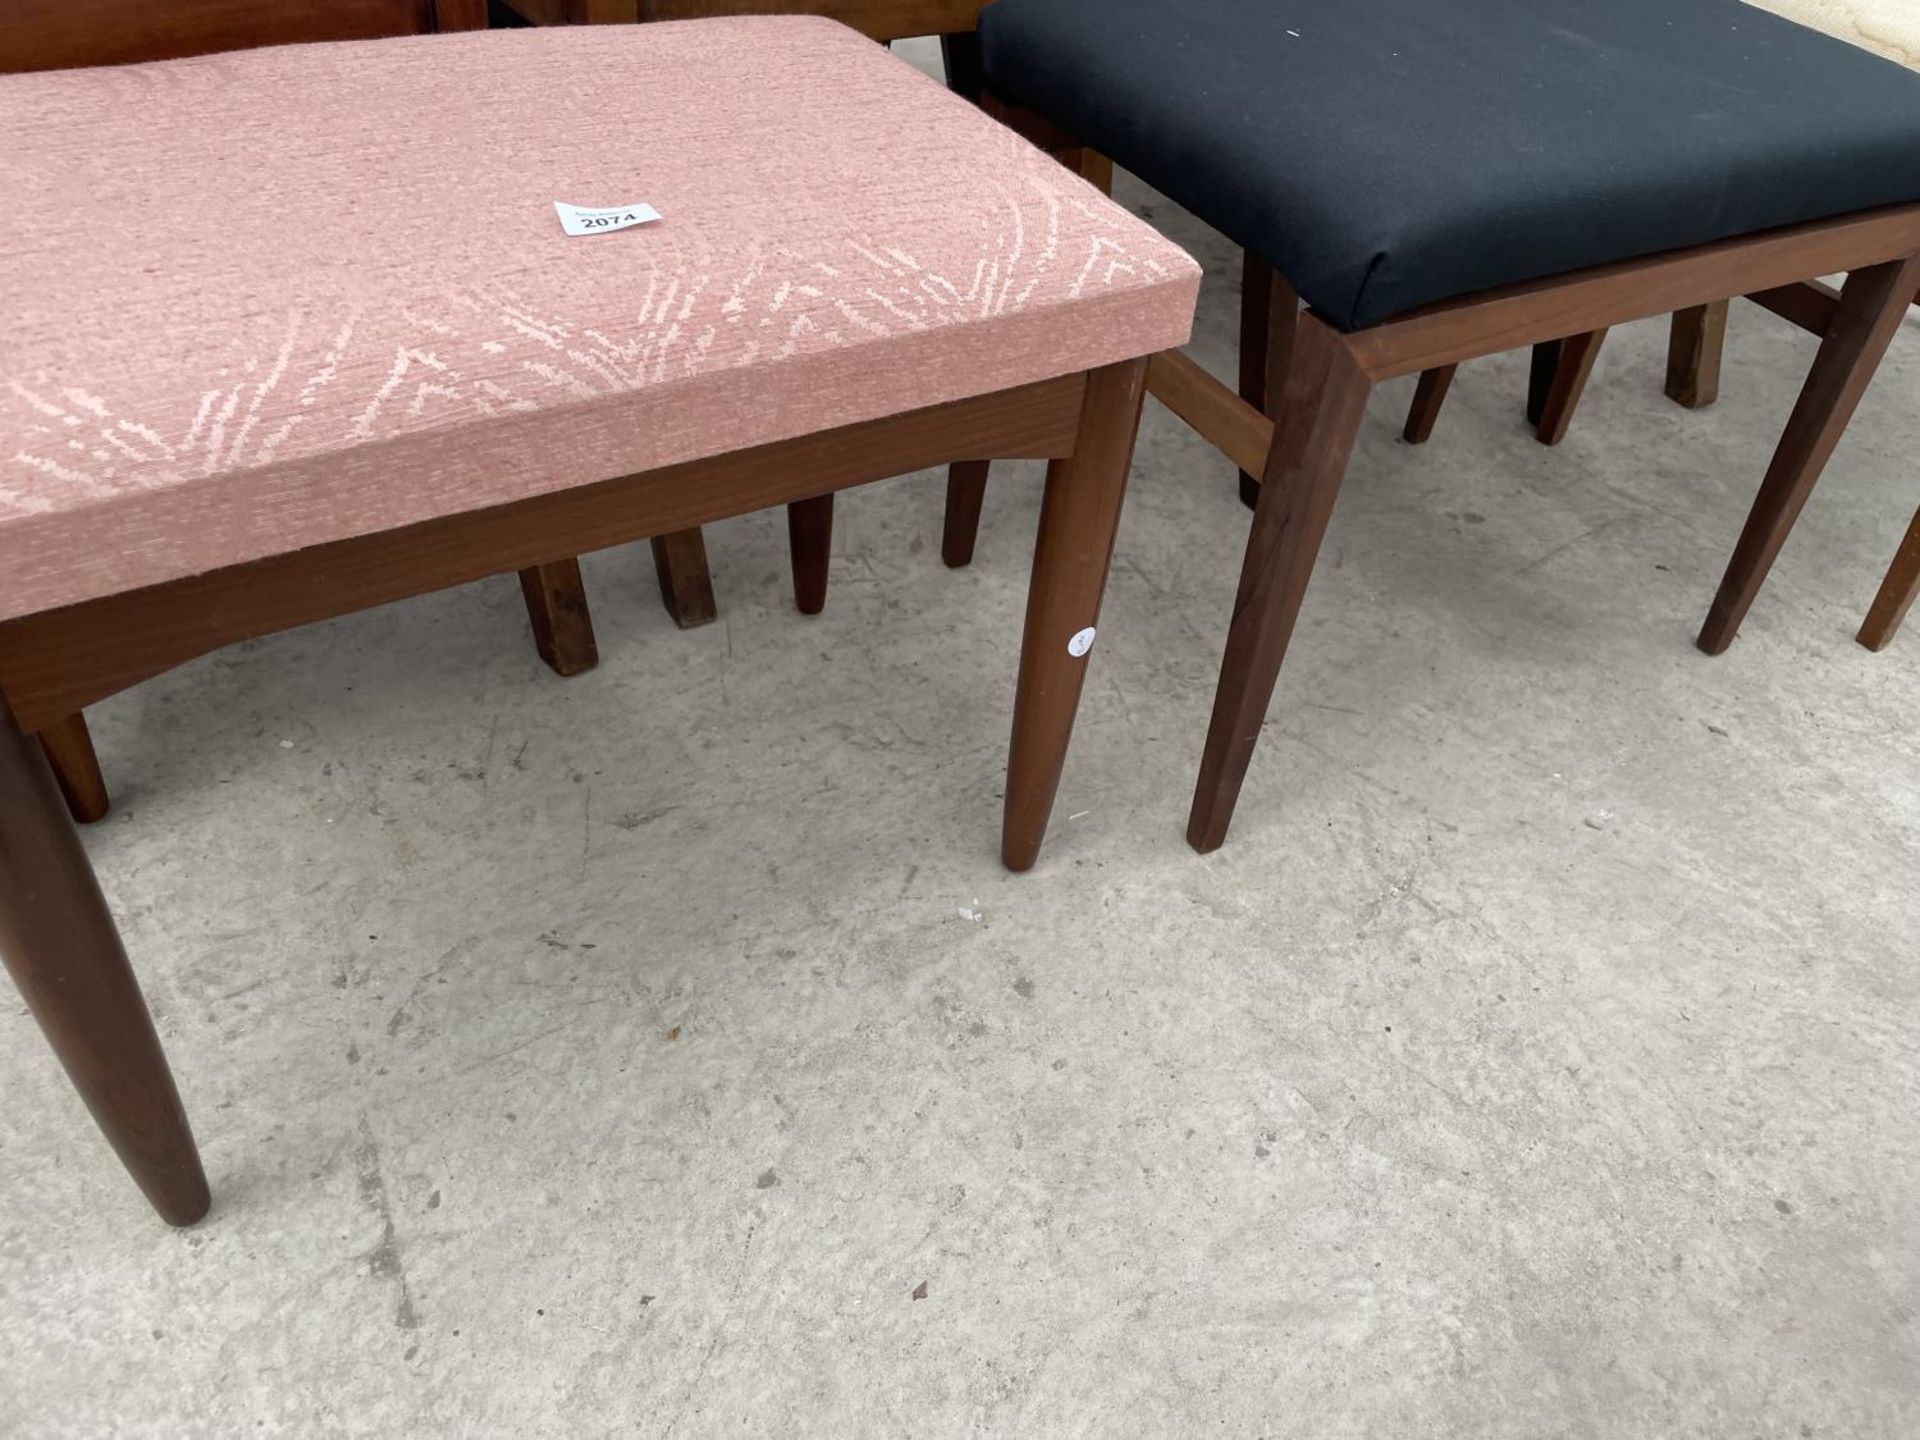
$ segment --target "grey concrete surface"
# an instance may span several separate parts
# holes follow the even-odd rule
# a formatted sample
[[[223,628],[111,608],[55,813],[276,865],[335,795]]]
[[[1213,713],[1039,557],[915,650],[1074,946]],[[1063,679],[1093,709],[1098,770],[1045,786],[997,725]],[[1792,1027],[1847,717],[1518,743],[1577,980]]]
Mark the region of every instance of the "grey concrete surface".
[[[1523,356],[1468,366],[1428,448],[1397,442],[1407,384],[1376,396],[1228,847],[1201,859],[1180,838],[1246,525],[1228,466],[1150,405],[1087,693],[1047,852],[1029,876],[997,866],[998,797],[1039,472],[1003,467],[971,571],[940,567],[938,477],[918,475],[843,497],[828,613],[792,612],[780,518],[755,515],[709,533],[724,622],[683,635],[661,613],[643,546],[587,561],[604,663],[567,683],[537,665],[510,578],[240,647],[136,689],[94,715],[118,810],[87,837],[147,987],[205,1151],[217,1208],[190,1233],[160,1226],[116,1167],[11,991],[0,998],[0,1432],[10,1436],[467,1435],[1898,1437],[1920,1433],[1919,629],[1876,658],[1849,639],[1920,491],[1920,324],[1912,320],[1733,652],[1709,661],[1690,645],[1807,359],[1807,341],[1752,307],[1736,312],[1721,405],[1689,415],[1661,399],[1658,326],[1613,336],[1570,440],[1546,453],[1520,427]],[[1237,257],[1163,200],[1123,190],[1210,264],[1200,354],[1229,366]]]

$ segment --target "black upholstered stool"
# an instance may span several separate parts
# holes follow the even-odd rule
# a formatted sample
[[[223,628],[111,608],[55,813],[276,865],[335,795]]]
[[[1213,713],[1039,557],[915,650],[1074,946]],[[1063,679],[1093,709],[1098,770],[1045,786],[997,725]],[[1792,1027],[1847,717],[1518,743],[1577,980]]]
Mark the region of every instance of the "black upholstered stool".
[[[1607,326],[1746,294],[1781,303],[1809,275],[1849,271],[1845,288],[1818,320],[1823,342],[1698,639],[1709,654],[1727,648],[1920,284],[1920,76],[1733,0],[996,0],[978,24],[985,83],[1011,120],[1036,116],[1037,134],[1068,135],[1109,156],[1242,245],[1247,255],[1239,396],[1178,353],[1155,359],[1151,390],[1261,483],[1187,837],[1204,852],[1223,842],[1372,385],[1380,379],[1421,372],[1415,439],[1460,361],[1532,344],[1541,346],[1535,407],[1546,435],[1561,427]],[[1553,348],[1566,336],[1595,337],[1583,353]]]

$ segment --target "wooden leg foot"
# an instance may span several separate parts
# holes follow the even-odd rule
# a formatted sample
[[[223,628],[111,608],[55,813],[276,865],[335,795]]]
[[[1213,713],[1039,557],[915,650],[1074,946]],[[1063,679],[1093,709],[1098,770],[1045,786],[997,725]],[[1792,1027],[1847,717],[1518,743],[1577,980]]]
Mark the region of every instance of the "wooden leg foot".
[[[834,503],[834,495],[830,493],[790,504],[788,508],[788,525],[794,593],[797,607],[802,614],[819,614],[824,607],[828,587]]]
[[[1857,637],[1860,644],[1874,651],[1880,651],[1890,643],[1920,592],[1920,511],[1917,511]]]
[[[990,461],[956,461],[949,468],[942,542],[942,559],[949,568],[962,568],[972,562],[990,468]]]
[[[1920,274],[1920,256],[1850,272],[1839,305],[1775,453],[1697,643],[1708,654],[1721,654],[1728,648],[1865,391],[1904,314]]]
[[[39,738],[72,819],[80,823],[94,823],[106,817],[110,808],[109,795],[84,716],[77,713],[45,727],[39,733]]]
[[[69,1077],[123,1163],[159,1214],[172,1225],[191,1225],[206,1213],[211,1199],[193,1138],[151,1019],[92,870],[42,752],[18,728],[10,712],[0,702],[0,957]]]
[[[1251,528],[1210,725],[1190,815],[1187,839],[1196,850],[1209,853],[1224,841],[1363,415],[1371,383],[1338,335],[1317,318],[1302,319],[1275,435]]]
[[[1088,653],[1103,594],[1145,390],[1145,360],[1105,367],[1090,374],[1073,456],[1049,465],[1034,558],[1014,712],[1001,853],[1007,868],[1024,872],[1035,863],[1054,803],[1085,674]]]
[[[1557,361],[1536,424],[1536,436],[1543,445],[1556,446],[1564,440],[1607,333],[1605,329],[1568,338],[1560,343]]]
[[[701,530],[697,528],[653,538],[650,543],[663,602],[678,628],[695,628],[713,622],[717,617],[717,609]]]
[[[1420,376],[1403,432],[1404,441],[1411,444],[1424,444],[1429,440],[1457,370],[1457,365],[1450,364],[1425,371]]]
[[[1730,303],[1724,300],[1675,312],[1671,321],[1665,393],[1681,406],[1692,409],[1708,407],[1717,401],[1725,336]]]
[[[598,663],[597,646],[580,568],[576,558],[523,569],[518,573],[538,654],[558,674],[566,678],[591,669]]]

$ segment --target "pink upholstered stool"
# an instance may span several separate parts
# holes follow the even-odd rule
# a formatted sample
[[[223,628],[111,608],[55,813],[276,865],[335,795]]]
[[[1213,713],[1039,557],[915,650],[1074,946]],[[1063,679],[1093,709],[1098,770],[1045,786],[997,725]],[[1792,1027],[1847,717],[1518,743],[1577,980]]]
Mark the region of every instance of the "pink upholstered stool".
[[[134,63],[262,45],[486,28],[486,5],[475,0],[377,0],[348,8],[302,0],[257,0],[241,8],[226,0],[170,0],[162,7],[143,0],[13,0],[0,7],[0,73]],[[593,639],[575,564],[570,560],[523,576],[541,654],[561,675],[576,673],[592,663]],[[110,809],[109,795],[84,716],[78,712],[43,725],[38,733],[74,818],[87,823],[103,819]],[[573,602],[565,612],[556,607],[562,595]]]
[[[1141,402],[1144,357],[1188,337],[1199,274],[1187,256],[1047,157],[854,32],[824,20],[771,18],[480,34],[266,50],[108,71],[0,79],[0,237],[7,322],[0,334],[0,952],[105,1134],[162,1216],[186,1224],[205,1213],[209,1191],[159,1041],[32,730],[126,684],[228,642],[418,593],[966,457],[1050,458],[1015,707],[1003,837],[1006,864],[1029,867],[1042,840],[1081,687]],[[657,222],[574,238],[563,234],[554,204],[654,207]]]

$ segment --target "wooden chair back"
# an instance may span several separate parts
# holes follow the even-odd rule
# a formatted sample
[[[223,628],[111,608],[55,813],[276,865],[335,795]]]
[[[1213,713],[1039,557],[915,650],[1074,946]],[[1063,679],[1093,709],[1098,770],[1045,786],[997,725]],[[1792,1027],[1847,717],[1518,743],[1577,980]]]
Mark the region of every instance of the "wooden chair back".
[[[632,22],[762,14],[812,14],[836,19],[879,41],[973,32],[986,0],[505,0],[508,7],[533,24]]]
[[[282,43],[369,38],[485,27],[486,0],[0,0],[0,73],[141,62]]]

